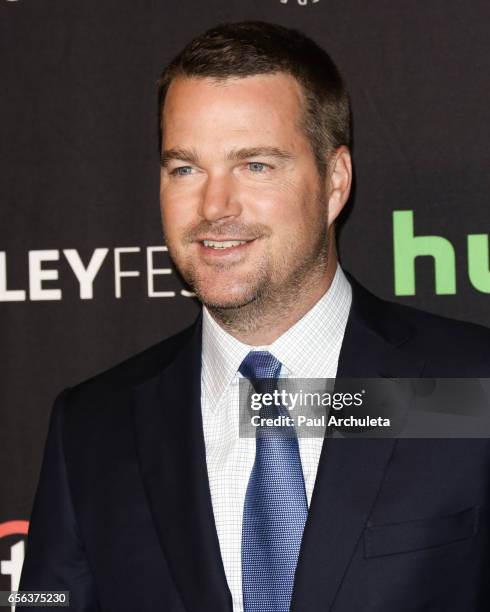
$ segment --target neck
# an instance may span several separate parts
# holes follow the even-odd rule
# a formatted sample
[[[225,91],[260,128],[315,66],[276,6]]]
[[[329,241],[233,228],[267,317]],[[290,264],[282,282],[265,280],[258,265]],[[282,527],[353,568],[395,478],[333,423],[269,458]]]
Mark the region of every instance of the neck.
[[[266,305],[261,304],[260,310],[252,304],[240,309],[239,317],[236,313],[228,317],[226,312],[213,310],[210,309],[210,313],[218,324],[235,338],[244,343],[253,346],[270,345],[296,323],[316,304],[329,288],[335,275],[338,260],[334,241],[330,241],[326,267],[312,272],[294,292],[287,292],[278,294],[268,301]]]

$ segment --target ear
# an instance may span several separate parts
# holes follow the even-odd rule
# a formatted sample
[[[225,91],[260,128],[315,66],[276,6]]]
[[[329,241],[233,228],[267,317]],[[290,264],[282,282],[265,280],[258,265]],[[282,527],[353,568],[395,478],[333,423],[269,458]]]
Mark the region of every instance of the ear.
[[[338,216],[343,208],[349,197],[352,180],[352,164],[350,152],[348,146],[342,145],[332,153],[328,168],[326,179],[326,185],[328,201],[328,227],[332,224]]]

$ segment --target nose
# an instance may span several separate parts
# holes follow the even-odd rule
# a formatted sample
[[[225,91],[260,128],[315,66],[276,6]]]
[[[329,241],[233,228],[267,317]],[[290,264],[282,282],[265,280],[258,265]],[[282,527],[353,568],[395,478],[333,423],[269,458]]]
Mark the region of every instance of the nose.
[[[208,176],[201,195],[200,210],[200,216],[209,221],[215,221],[229,217],[235,217],[241,214],[242,208],[237,190],[233,181],[233,177],[224,175],[213,175],[209,174]]]

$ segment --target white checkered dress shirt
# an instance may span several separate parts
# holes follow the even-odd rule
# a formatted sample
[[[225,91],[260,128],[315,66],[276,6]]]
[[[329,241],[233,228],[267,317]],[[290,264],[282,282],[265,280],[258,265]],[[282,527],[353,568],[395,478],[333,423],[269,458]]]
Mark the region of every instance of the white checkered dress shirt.
[[[234,612],[243,612],[241,565],[241,540],[243,507],[249,478],[255,458],[255,439],[238,437],[239,413],[238,380],[241,375],[237,369],[250,350],[267,350],[282,363],[281,377],[310,378],[332,378],[336,376],[340,350],[352,299],[351,287],[339,265],[330,288],[305,316],[269,346],[253,347],[240,342],[222,329],[204,308],[203,319],[202,380],[202,411],[207,467],[215,522],[227,581],[232,595]],[[320,454],[323,442],[322,438],[309,437],[298,439],[308,501],[310,505]]]

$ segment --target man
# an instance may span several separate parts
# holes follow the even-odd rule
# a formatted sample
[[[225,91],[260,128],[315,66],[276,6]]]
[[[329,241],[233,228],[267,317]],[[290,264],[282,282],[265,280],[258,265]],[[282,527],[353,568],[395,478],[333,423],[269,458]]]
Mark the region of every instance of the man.
[[[300,33],[262,22],[221,25],[193,41],[166,69],[160,81],[161,159],[161,205],[166,241],[174,263],[205,306],[194,326],[88,381],[62,392],[55,403],[32,519],[21,590],[69,590],[72,610],[200,612],[422,611],[475,612],[490,609],[488,523],[489,443],[485,440],[328,439],[287,437],[275,446],[257,432],[257,439],[238,436],[238,379],[290,377],[486,377],[489,372],[489,332],[478,326],[456,322],[377,299],[339,268],[335,245],[335,221],[349,197],[351,176],[349,104],[342,78],[325,52]]]

